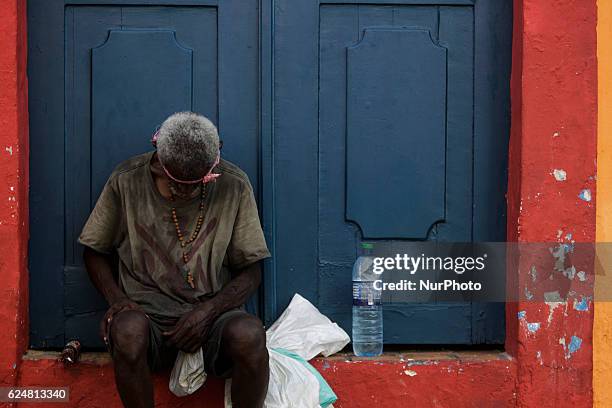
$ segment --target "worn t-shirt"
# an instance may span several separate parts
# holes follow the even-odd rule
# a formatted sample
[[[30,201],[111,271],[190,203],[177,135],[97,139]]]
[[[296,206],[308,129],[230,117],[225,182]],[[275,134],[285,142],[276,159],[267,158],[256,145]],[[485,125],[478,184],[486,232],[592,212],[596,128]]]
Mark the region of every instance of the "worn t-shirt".
[[[102,253],[118,253],[118,284],[129,298],[139,304],[147,314],[161,322],[172,322],[202,301],[218,292],[230,279],[230,270],[236,270],[270,256],[262,231],[252,188],[246,174],[230,162],[223,159],[213,171],[222,175],[214,182],[205,184],[204,221],[196,239],[184,248],[180,246],[171,212],[173,205],[176,210],[178,222],[185,240],[191,237],[199,215],[200,195],[190,200],[173,202],[163,197],[157,188],[151,172],[151,161],[154,151],[130,158],[117,166],[109,178],[78,240],[82,244]],[[193,274],[195,288],[191,287],[185,278],[185,267]],[[190,254],[186,265],[183,260],[184,249]]]

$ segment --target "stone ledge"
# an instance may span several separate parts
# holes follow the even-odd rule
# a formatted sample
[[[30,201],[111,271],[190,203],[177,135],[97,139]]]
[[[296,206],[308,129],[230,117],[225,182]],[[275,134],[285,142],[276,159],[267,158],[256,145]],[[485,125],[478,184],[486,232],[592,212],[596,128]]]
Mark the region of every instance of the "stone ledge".
[[[493,350],[463,351],[465,350],[458,351],[447,350],[443,351],[408,351],[386,352],[382,355],[378,357],[358,357],[349,352],[345,352],[337,353],[329,357],[317,357],[316,360],[328,360],[333,361],[340,360],[353,362],[362,361],[366,361],[373,362],[377,361],[392,362],[401,362],[418,361],[422,362],[431,361],[480,361],[503,360],[511,360],[513,357],[502,351]]]
[[[315,360],[343,361],[348,362],[406,362],[463,361],[471,361],[469,362],[500,360],[512,360],[511,356],[504,352],[495,350],[469,351],[462,350],[460,351],[444,350],[446,351],[406,351],[386,352],[382,355],[378,357],[358,357],[349,352],[343,352],[337,353],[329,357],[316,357]],[[28,350],[23,356],[23,360],[34,360],[51,359],[55,360],[60,356],[60,351],[32,350]],[[106,352],[86,352],[81,354],[80,362],[100,364],[110,363],[110,355]]]
[[[331,386],[339,399],[333,406],[337,408],[370,408],[375,405],[386,408],[423,407],[494,407],[499,408],[516,407],[517,364],[515,359],[500,351],[408,351],[387,353],[377,358],[358,358],[349,353],[340,353],[328,358],[314,358],[312,363]],[[115,389],[113,369],[107,352],[83,353],[81,363],[66,367],[57,360],[59,352],[29,350],[20,363],[18,386],[70,386],[70,402],[62,406],[73,408],[120,408],[121,404]],[[168,371],[154,375],[156,408],[195,408],[204,405],[210,408],[222,408],[224,383],[218,379],[210,378],[202,389],[187,397],[177,398],[168,391]],[[27,405],[23,408],[36,408],[35,404]]]

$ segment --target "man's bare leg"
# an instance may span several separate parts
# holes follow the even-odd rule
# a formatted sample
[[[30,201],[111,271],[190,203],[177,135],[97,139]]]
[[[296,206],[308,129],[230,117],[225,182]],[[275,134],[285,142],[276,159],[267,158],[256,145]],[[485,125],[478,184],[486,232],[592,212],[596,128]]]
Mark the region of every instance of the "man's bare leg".
[[[269,358],[266,346],[266,338],[264,329],[260,320],[253,316],[237,316],[226,323],[223,329],[221,344],[221,358],[228,358],[233,364],[232,386],[231,391],[233,408],[259,408],[263,407],[269,380]]]
[[[149,341],[149,323],[147,318],[142,312],[134,310],[126,310],[115,315],[111,323],[110,334],[113,352],[112,356],[114,367],[116,386],[125,408],[153,408],[153,386],[150,369],[147,363],[147,353]]]

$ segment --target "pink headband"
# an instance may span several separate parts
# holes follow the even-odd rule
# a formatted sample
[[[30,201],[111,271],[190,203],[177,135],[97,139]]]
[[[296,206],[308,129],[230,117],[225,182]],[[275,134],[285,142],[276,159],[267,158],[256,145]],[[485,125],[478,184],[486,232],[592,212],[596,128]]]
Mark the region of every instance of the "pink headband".
[[[220,152],[218,152],[215,161],[208,172],[201,179],[193,180],[183,180],[173,177],[164,165],[158,155],[158,159],[166,175],[172,180],[178,183],[183,184],[194,184],[201,183],[205,184],[210,182],[214,182],[221,174],[216,173],[212,173],[213,169],[219,164],[220,160]],[[151,141],[154,147],[157,147],[157,139],[159,131],[156,131],[153,136]]]

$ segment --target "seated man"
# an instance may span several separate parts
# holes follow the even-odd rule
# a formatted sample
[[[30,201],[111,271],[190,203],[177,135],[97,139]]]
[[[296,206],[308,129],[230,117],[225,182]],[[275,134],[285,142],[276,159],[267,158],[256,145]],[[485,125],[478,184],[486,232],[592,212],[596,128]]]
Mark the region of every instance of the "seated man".
[[[118,165],[109,178],[79,238],[79,242],[85,246],[84,259],[90,279],[111,305],[101,324],[101,333],[113,359],[117,389],[125,407],[154,407],[151,371],[172,366],[178,350],[194,352],[203,346],[205,371],[211,375],[232,379],[232,400],[235,407],[262,407],[266,395],[269,373],[265,333],[261,321],[243,310],[244,303],[260,284],[261,274],[259,261],[270,256],[262,231],[251,185],[244,171],[219,157],[219,138],[215,127],[206,117],[184,111],[168,117],[154,137],[155,151],[136,156]]]

